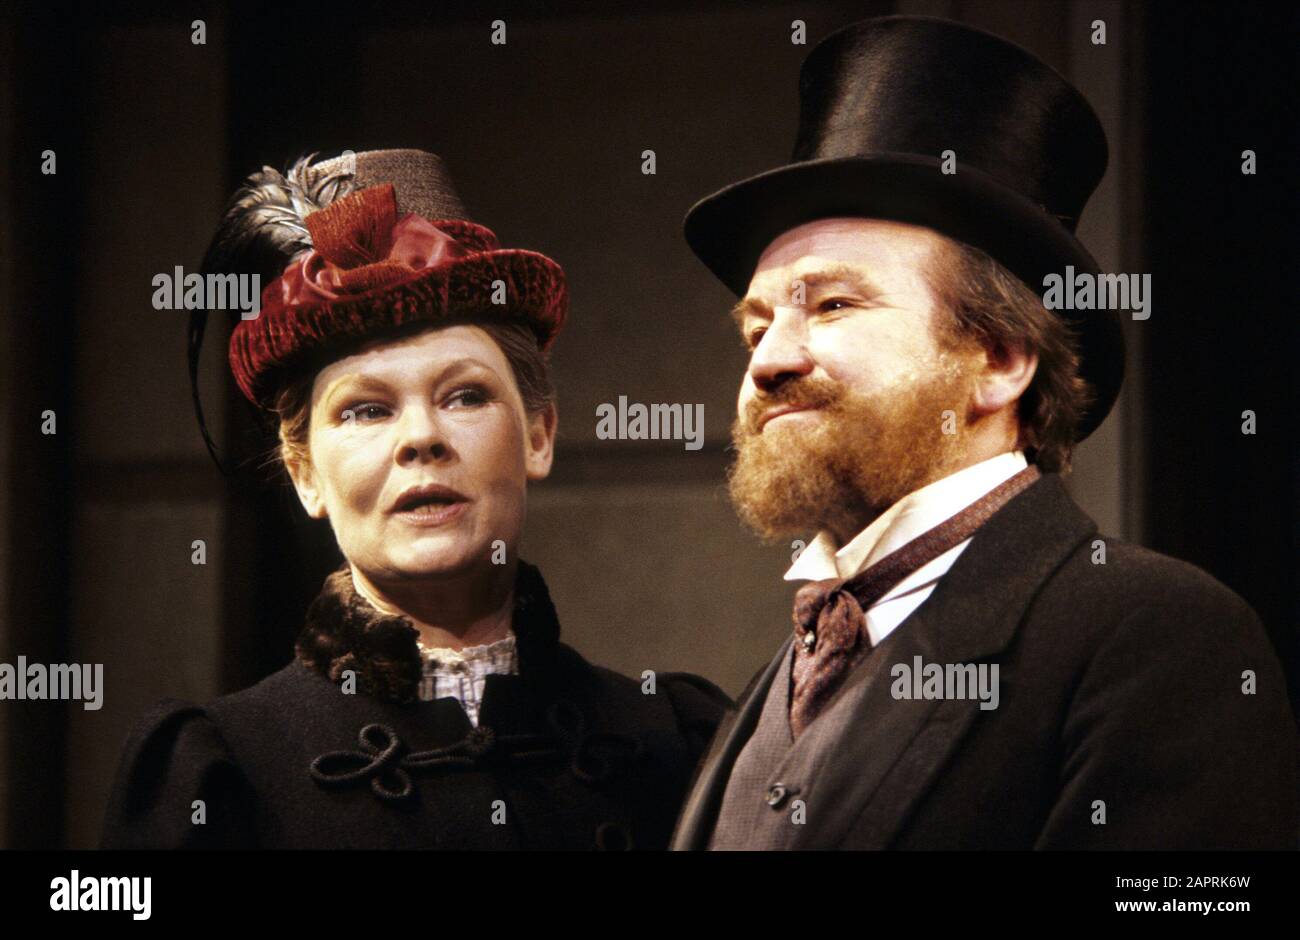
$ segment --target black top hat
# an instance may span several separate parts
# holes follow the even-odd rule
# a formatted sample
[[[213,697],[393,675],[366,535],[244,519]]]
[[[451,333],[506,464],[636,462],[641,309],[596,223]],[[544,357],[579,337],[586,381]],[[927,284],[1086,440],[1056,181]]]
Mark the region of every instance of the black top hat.
[[[800,125],[791,163],[724,188],[696,204],[685,217],[685,237],[697,256],[737,295],[744,293],[762,251],[781,233],[812,220],[842,215],[881,218],[922,225],[985,251],[1041,295],[1045,274],[1075,272],[1099,273],[1098,265],[1074,234],[1082,209],[1106,170],[1107,146],[1101,123],[1085,99],[1060,74],[1022,48],[996,36],[946,20],[915,16],[891,16],[862,21],[833,33],[809,53],[800,73]],[[1098,427],[1112,406],[1123,378],[1124,346],[1116,311],[1059,311],[1079,329],[1082,375],[1094,387],[1095,399],[1076,434],[1080,441]],[[955,151],[956,174],[942,173],[943,151]]]

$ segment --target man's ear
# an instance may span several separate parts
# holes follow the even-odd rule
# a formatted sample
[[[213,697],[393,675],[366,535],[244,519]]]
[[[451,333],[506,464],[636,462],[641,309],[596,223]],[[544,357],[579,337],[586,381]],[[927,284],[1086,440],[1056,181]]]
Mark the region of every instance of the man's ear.
[[[554,404],[548,404],[544,410],[528,416],[526,422],[526,472],[528,480],[543,480],[549,475],[553,461],[554,443],[558,422],[558,414]]]
[[[1013,407],[1031,383],[1038,365],[1037,352],[1028,352],[1024,344],[1016,343],[1005,344],[999,343],[984,347],[983,367],[975,375],[972,392],[971,407],[975,415],[981,418],[1001,411],[1008,406]]]
[[[309,516],[315,519],[323,519],[328,515],[325,503],[318,486],[310,463],[300,458],[285,456],[285,465],[301,503]]]

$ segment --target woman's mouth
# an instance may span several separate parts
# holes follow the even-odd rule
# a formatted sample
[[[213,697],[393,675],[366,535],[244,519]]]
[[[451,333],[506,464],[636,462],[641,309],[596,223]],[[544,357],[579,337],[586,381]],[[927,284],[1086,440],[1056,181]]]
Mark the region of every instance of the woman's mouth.
[[[464,512],[469,500],[457,491],[437,484],[428,484],[408,489],[399,497],[391,511],[393,515],[413,525],[426,526],[442,525],[458,517]]]
[[[436,526],[445,524],[459,517],[467,508],[468,502],[462,499],[428,498],[409,507],[397,510],[392,514],[403,521],[416,526]]]

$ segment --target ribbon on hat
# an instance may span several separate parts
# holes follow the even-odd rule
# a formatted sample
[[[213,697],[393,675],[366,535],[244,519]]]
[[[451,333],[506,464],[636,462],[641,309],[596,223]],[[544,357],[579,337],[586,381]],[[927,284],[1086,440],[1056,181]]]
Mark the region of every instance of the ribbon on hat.
[[[359,191],[307,216],[304,221],[312,237],[313,247],[293,260],[264,293],[263,307],[273,302],[286,306],[332,300],[373,290],[410,279],[423,270],[438,267],[469,253],[469,248],[431,222],[415,213],[398,217],[394,185],[386,184]]]

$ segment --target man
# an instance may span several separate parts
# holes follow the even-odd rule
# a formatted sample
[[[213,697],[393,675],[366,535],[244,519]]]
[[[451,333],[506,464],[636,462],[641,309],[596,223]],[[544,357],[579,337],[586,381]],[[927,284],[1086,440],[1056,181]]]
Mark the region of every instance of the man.
[[[1100,273],[1074,232],[1080,211],[1106,169],[1106,141],[1098,119],[1075,88],[1024,50],[988,34],[940,20],[897,15],[858,23],[831,36],[811,53],[801,72],[801,125],[792,163],[729,187],[695,205],[686,221],[687,240],[705,263],[742,298],[734,313],[752,356],[740,392],[730,493],[744,521],[771,540],[816,534],[785,577],[809,580],[795,595],[793,635],[748,686],[702,763],[673,840],[676,849],[1296,848],[1298,747],[1282,671],[1257,616],[1241,598],[1197,568],[1106,536],[1072,501],[1061,480],[1074,446],[1105,419],[1123,380],[1123,345],[1116,311],[1048,310],[1037,293],[1050,273]]]

